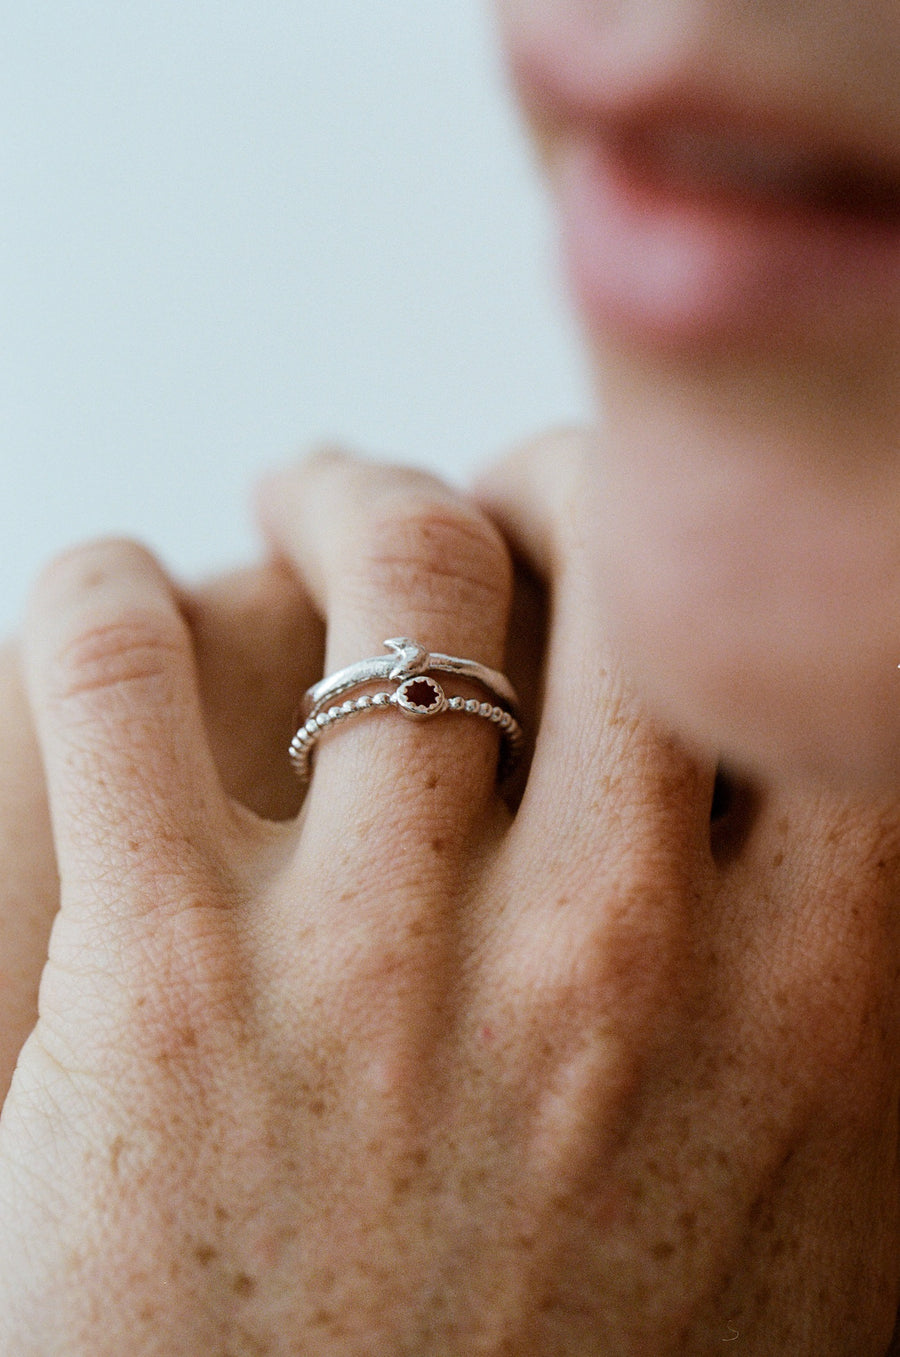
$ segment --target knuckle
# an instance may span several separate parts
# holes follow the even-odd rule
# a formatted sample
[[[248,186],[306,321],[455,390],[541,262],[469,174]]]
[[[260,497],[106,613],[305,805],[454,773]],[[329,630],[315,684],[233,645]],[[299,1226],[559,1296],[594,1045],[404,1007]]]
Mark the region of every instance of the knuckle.
[[[96,592],[101,587],[123,575],[157,568],[153,556],[138,543],[122,538],[102,538],[71,547],[61,552],[46,565],[38,578],[35,591],[38,604],[48,604],[86,593]]]
[[[355,464],[355,460],[350,450],[335,442],[325,441],[314,446],[307,452],[298,468],[299,472],[309,480],[328,475],[338,470],[342,471]]]
[[[49,694],[60,702],[124,688],[168,688],[175,660],[188,644],[186,624],[174,607],[167,607],[159,590],[147,588],[148,580],[159,575],[159,567],[145,548],[128,541],[109,539],[74,548],[60,555],[44,570],[35,588],[32,608],[38,628],[48,628],[54,640],[49,652]]]
[[[238,992],[238,967],[232,936],[230,903],[224,893],[213,898],[209,890],[200,890],[180,901],[160,927],[155,919],[151,921],[152,933],[147,943],[154,970],[171,1010],[177,1014],[192,1015],[198,1027],[230,1011]]]
[[[865,1123],[881,1113],[885,1095],[891,1084],[898,1029],[896,944],[893,940],[894,925],[887,917],[893,902],[879,896],[879,886],[861,866],[859,884],[834,882],[833,893],[826,889],[816,903],[818,915],[827,922],[806,922],[790,961],[790,970],[772,984],[767,1013],[774,1037],[793,1046],[791,1063],[798,1081],[807,1081],[834,1115],[849,1123]]]
[[[674,883],[651,874],[608,885],[593,917],[565,926],[571,906],[567,895],[558,920],[542,937],[540,949],[526,939],[520,971],[529,978],[527,988],[539,1012],[565,1016],[577,1029],[590,1030],[598,1022],[611,1024],[638,1046],[645,1035],[654,1031],[659,1013],[674,1013],[685,1000],[685,987],[690,984],[690,896]]]
[[[123,994],[118,1006],[114,1006],[111,1039],[120,1045],[123,1031],[128,1031],[128,1048],[156,1066],[171,1068],[203,1064],[207,1056],[240,1042],[245,1019],[242,995],[242,971],[227,891],[218,891],[202,885],[186,891],[176,904],[150,910],[134,940],[119,976]]]
[[[79,619],[79,623],[61,644],[55,656],[53,689],[57,698],[65,702],[94,695],[126,690],[166,691],[171,683],[173,661],[184,645],[183,638],[167,619],[147,610],[135,609],[115,617],[90,615]]]
[[[598,439],[598,432],[588,426],[561,424],[544,431],[529,439],[509,454],[509,462],[524,461],[539,461],[552,457],[555,468],[561,463],[568,467],[579,462],[589,452],[596,450]]]
[[[505,612],[512,594],[512,565],[506,546],[496,528],[476,510],[469,510],[421,493],[393,498],[371,516],[362,552],[369,583],[388,594],[406,593],[414,586],[417,599],[438,610],[466,608],[489,609],[491,617]]]
[[[600,440],[598,432],[586,426],[560,425],[546,430],[512,447],[487,468],[476,480],[476,487],[499,493],[503,497],[510,484],[541,484],[548,469],[552,469],[552,484],[556,492],[572,487],[579,469],[587,459],[596,459]]]

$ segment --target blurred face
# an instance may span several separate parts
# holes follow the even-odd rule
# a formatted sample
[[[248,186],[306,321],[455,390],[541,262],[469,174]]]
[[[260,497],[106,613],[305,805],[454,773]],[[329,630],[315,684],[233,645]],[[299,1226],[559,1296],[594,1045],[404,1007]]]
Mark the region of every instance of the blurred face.
[[[557,204],[567,273],[592,353],[604,419],[604,448],[584,487],[599,584],[619,636],[646,688],[693,734],[758,768],[893,785],[900,774],[900,90],[900,4],[895,0],[495,0],[516,83]]]

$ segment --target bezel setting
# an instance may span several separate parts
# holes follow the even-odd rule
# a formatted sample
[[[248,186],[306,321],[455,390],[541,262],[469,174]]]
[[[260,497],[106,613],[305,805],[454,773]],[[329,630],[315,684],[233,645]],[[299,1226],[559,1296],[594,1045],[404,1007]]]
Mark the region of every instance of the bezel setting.
[[[420,674],[410,677],[400,684],[395,695],[396,705],[406,715],[416,719],[428,719],[447,710],[447,699],[442,686],[429,676]]]

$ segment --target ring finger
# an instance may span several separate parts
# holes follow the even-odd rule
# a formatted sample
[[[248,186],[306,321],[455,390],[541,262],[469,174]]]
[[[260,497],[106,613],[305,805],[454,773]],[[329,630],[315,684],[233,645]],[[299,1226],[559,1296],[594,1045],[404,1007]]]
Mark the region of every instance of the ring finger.
[[[511,590],[511,567],[506,547],[489,520],[454,491],[426,473],[373,465],[331,451],[266,481],[259,494],[260,517],[271,545],[294,564],[326,620],[326,673],[384,651],[385,637],[409,636],[429,651],[448,653],[497,669],[502,667]],[[363,834],[370,863],[373,842],[386,845],[394,872],[400,859],[422,868],[421,852],[409,852],[411,840],[451,859],[483,815],[494,794],[499,734],[491,721],[451,711],[427,721],[407,720],[393,707],[359,712],[316,742],[314,779],[305,817],[307,832],[321,819],[334,847],[334,805],[340,805],[344,844]],[[447,697],[488,698],[471,680],[437,674]],[[392,691],[395,683],[380,681],[362,691]],[[340,696],[338,702],[358,696],[353,690]]]

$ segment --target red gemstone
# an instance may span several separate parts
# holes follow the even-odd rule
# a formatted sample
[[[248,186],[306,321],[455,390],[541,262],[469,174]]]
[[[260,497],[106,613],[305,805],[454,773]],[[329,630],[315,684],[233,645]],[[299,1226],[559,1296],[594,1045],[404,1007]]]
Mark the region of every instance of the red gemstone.
[[[407,702],[417,707],[429,710],[438,705],[440,701],[440,693],[433,681],[424,678],[410,681],[403,685],[403,695]]]

